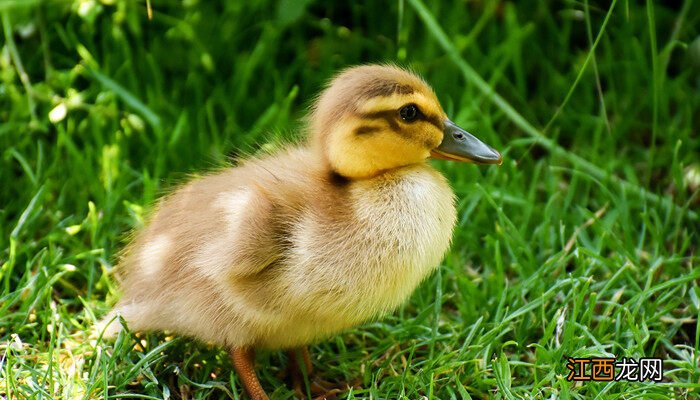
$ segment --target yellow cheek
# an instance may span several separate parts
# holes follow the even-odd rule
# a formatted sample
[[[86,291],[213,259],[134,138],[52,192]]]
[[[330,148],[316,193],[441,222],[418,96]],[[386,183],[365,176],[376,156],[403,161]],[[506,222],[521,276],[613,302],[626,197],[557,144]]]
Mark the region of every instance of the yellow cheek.
[[[386,128],[382,131],[375,132],[364,135],[357,135],[353,133],[357,126],[349,122],[343,122],[337,126],[338,131],[331,133],[326,149],[329,163],[339,173],[344,176],[357,178],[370,177],[387,170],[423,161],[429,157],[429,149],[414,140],[403,138],[397,133]]]
[[[422,130],[420,134],[419,139],[426,148],[430,150],[434,149],[440,145],[443,139],[443,132],[430,123],[422,123]]]
[[[359,152],[356,146],[354,146],[349,136],[353,134],[354,125],[345,121],[339,123],[336,127],[334,131],[329,134],[325,149],[329,163],[334,170],[342,175],[350,177],[362,176],[362,170],[368,168],[365,161]]]

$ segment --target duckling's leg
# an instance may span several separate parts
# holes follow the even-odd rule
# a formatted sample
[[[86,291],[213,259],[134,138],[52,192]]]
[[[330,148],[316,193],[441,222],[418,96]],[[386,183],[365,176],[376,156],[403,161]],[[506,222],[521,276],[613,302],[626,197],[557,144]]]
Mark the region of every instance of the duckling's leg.
[[[289,361],[288,370],[292,380],[292,384],[295,391],[300,398],[306,398],[304,377],[303,372],[305,371],[310,380],[310,385],[309,389],[314,396],[318,396],[314,400],[331,400],[336,398],[339,393],[348,388],[347,384],[335,385],[317,378],[311,378],[313,374],[313,366],[308,348],[305,346],[300,348],[289,350],[288,353]],[[301,358],[299,356],[300,352]]]
[[[293,372],[292,376],[297,375],[302,372],[301,370],[302,366],[303,366],[307,375],[311,376],[313,372],[313,366],[308,348],[309,347],[304,346],[296,349],[289,350],[288,355],[290,363],[289,362],[290,371]],[[301,355],[301,361],[298,356],[299,352]]]
[[[234,348],[230,350],[230,357],[235,370],[237,373],[246,391],[252,400],[269,400],[269,399],[259,381],[254,369],[254,350],[251,348]]]
[[[287,374],[291,379],[292,387],[299,397],[305,397],[305,393],[304,386],[305,388],[304,372],[308,378],[312,373],[313,367],[307,347],[301,347],[301,348],[289,350],[287,353],[289,361],[287,368]],[[303,356],[299,360],[299,353]],[[302,371],[302,365],[304,368]]]

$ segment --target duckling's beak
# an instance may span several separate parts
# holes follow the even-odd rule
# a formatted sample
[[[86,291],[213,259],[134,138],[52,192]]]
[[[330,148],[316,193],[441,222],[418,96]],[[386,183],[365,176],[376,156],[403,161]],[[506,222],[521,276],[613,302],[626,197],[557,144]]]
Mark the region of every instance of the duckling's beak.
[[[430,153],[432,157],[456,161],[466,162],[470,162],[478,164],[502,164],[502,158],[501,154],[449,120],[445,120],[444,125],[444,135],[442,143]]]

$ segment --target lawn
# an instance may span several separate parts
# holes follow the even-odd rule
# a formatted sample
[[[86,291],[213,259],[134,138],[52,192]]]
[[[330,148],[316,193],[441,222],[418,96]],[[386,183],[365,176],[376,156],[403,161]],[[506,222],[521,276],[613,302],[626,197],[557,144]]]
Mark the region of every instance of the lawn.
[[[188,177],[298,136],[307,108],[329,77],[345,66],[371,62],[392,62],[412,67],[432,85],[450,117],[505,155],[501,167],[431,162],[448,177],[458,197],[459,216],[452,247],[441,266],[397,313],[313,345],[313,363],[327,381],[361,379],[361,387],[340,396],[349,399],[670,399],[699,398],[700,372],[700,1],[455,1],[331,2],[291,0],[249,2],[150,0],[1,0],[0,49],[0,399],[141,398],[237,399],[245,397],[223,349],[160,333],[120,335],[115,342],[90,337],[93,326],[119,298],[114,272],[117,254],[127,241],[129,232],[142,226],[155,199]],[[568,381],[567,358],[662,358],[662,381]],[[274,399],[292,399],[294,394],[279,375],[287,363],[283,352],[263,352],[256,359],[262,383]]]

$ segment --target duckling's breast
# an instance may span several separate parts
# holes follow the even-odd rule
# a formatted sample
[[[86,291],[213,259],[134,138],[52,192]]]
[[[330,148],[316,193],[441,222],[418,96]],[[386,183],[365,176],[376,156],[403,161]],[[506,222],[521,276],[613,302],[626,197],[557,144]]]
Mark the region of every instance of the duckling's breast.
[[[287,266],[288,297],[285,301],[298,305],[295,310],[304,310],[294,322],[295,330],[303,330],[304,323],[313,324],[310,331],[317,332],[319,324],[325,324],[333,332],[365,321],[393,310],[406,300],[419,283],[439,265],[449,246],[456,217],[453,193],[444,177],[426,164],[406,168],[371,179],[350,183],[345,198],[348,204],[341,204],[343,217],[330,218],[311,208],[303,215],[293,231]]]

